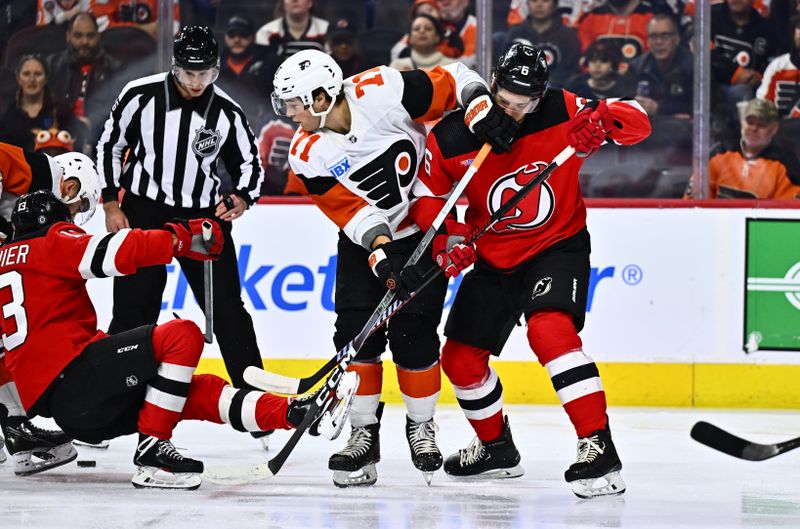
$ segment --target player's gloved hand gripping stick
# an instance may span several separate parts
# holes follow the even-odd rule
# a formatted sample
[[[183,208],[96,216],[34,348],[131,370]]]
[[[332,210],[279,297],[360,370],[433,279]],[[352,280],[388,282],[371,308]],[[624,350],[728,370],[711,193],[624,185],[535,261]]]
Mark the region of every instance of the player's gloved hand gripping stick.
[[[288,377],[249,366],[244,373],[245,380],[250,384],[262,390],[290,394],[307,392],[333,368],[343,371],[352,360],[365,340],[396,313],[423,288],[432,281],[441,270],[438,266],[434,266],[421,277],[415,290],[406,300],[395,300],[392,291],[388,292],[359,334],[314,374],[305,378]],[[547,179],[553,171],[567,161],[575,152],[574,147],[568,146],[556,156],[554,160],[518,191],[493,214],[480,229],[475,232],[466,244],[471,245],[495,224],[504,218],[507,213],[511,211],[537,186]],[[406,268],[417,261],[435,235],[466,185],[464,182],[470,180],[483,160],[481,154],[488,151],[488,144],[484,146],[468,171],[456,187],[432,225],[410,259]]]

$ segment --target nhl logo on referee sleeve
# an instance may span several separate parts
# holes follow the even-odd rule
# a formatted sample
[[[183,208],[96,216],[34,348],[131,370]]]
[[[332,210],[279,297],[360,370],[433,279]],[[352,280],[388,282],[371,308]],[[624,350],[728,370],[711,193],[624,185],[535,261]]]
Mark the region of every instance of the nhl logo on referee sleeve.
[[[197,156],[206,157],[215,155],[219,151],[221,144],[221,135],[219,131],[213,131],[208,129],[202,128],[197,129],[195,137],[192,143],[192,150]]]

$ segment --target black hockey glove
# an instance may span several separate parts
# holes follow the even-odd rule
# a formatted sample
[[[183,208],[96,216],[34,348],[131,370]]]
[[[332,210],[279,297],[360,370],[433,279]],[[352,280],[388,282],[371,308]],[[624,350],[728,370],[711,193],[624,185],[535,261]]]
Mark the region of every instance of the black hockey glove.
[[[519,127],[519,123],[505,113],[501,107],[493,102],[491,95],[488,91],[481,91],[467,103],[464,120],[470,131],[474,133],[482,142],[489,143],[496,153],[510,152],[515,133]]]
[[[373,272],[388,289],[393,291],[398,298],[402,300],[408,299],[416,286],[413,275],[401,272],[408,258],[403,249],[397,242],[393,241],[379,245],[369,256],[369,265]]]

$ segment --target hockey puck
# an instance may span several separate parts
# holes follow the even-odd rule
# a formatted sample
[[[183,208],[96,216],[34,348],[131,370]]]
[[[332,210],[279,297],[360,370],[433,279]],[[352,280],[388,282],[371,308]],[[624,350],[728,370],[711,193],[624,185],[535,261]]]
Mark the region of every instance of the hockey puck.
[[[92,468],[96,467],[96,463],[97,464],[95,460],[79,460],[77,461],[77,465],[78,467],[87,468]]]

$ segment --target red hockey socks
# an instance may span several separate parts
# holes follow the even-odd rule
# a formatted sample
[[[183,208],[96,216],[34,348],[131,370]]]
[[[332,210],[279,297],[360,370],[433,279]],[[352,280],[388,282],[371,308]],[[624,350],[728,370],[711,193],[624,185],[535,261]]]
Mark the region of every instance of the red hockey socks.
[[[576,332],[571,315],[558,311],[540,311],[533,314],[528,322],[528,341],[539,360],[547,369],[555,390],[579,437],[585,437],[596,430],[605,428],[607,406],[605,394],[596,364],[582,349],[582,343]]]
[[[441,364],[443,370],[453,385],[455,394],[461,408],[479,438],[485,442],[495,440],[502,434],[503,426],[502,397],[502,385],[494,369],[489,366],[490,351],[467,345],[449,338],[442,349]]]

